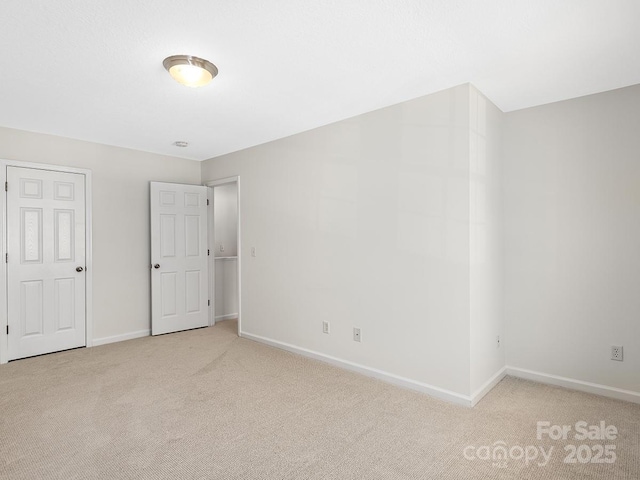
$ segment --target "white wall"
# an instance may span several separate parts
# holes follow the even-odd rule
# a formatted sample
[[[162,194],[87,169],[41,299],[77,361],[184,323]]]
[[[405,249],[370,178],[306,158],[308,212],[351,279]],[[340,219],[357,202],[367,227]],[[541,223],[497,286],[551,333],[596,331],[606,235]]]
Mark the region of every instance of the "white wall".
[[[237,256],[237,227],[238,219],[237,196],[237,183],[231,183],[213,187],[214,228],[215,245],[214,243],[215,256]],[[219,248],[224,246],[224,252]]]
[[[470,93],[470,248],[470,358],[471,392],[476,392],[490,379],[505,366],[503,299],[503,256],[502,165],[502,143],[503,113],[476,89],[471,86]],[[500,348],[497,341],[497,336],[501,337]]]
[[[203,181],[238,175],[242,178],[243,331],[362,365],[464,395],[470,394],[470,167],[470,85],[464,85],[253,148],[210,160],[203,163]],[[352,327],[362,328],[362,343],[352,341]],[[322,320],[331,322],[331,335],[322,334]],[[253,259],[249,253],[253,245],[259,254]]]
[[[640,391],[640,90],[639,85],[622,89],[506,114],[505,133],[505,311],[508,324],[507,339],[507,363],[512,366],[633,391]],[[610,361],[610,345],[624,345],[625,362]]]
[[[98,339],[150,329],[150,290],[149,181],[161,181],[200,184],[200,163],[126,149],[11,129],[0,128],[0,158],[20,161],[78,167],[92,170],[93,188],[93,270],[94,339]]]

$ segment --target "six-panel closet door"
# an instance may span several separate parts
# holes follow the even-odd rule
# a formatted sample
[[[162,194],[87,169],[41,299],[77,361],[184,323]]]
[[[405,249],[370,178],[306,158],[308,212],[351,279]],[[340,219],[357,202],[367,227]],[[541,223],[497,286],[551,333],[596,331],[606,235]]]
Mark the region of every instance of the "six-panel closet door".
[[[7,166],[7,263],[8,323],[9,330],[8,347],[8,359],[12,360],[86,345],[85,326],[85,253],[85,176],[81,174]]]

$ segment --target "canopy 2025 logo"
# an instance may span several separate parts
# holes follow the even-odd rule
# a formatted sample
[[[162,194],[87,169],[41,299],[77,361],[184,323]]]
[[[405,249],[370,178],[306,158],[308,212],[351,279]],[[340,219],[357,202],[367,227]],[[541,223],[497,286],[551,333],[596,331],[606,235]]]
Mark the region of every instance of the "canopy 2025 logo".
[[[536,438],[540,441],[547,440],[567,442],[571,440],[590,443],[569,444],[565,445],[563,462],[567,464],[607,463],[612,465],[616,460],[616,444],[610,443],[618,437],[618,429],[612,425],[607,425],[605,421],[591,425],[585,421],[580,421],[572,425],[557,425],[547,421],[538,421],[537,426]],[[504,440],[499,440],[490,445],[483,445],[479,446],[469,445],[463,451],[464,457],[470,461],[491,461],[493,466],[499,468],[506,468],[509,461],[523,462],[526,466],[535,465],[539,467],[545,467],[552,458],[554,451],[554,446],[536,445],[508,445]]]

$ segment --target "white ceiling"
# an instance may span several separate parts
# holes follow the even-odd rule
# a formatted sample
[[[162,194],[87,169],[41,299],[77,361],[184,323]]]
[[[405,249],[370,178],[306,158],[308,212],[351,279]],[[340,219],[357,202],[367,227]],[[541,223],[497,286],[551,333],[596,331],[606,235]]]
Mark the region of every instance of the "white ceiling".
[[[135,0],[84,1],[80,0],[2,0],[0,4],[0,125],[199,160],[224,154],[470,81],[505,111],[509,111],[640,83],[640,0],[627,0]],[[221,74],[207,87],[194,90],[175,83],[162,67],[162,59],[173,54],[189,54],[207,58],[217,65]],[[191,142],[186,150],[171,145],[177,139]]]

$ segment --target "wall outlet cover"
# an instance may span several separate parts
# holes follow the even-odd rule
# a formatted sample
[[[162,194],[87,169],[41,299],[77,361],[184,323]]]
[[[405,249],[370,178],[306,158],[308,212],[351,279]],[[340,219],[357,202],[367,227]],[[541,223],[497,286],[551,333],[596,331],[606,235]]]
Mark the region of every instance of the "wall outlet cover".
[[[623,361],[623,346],[611,346],[611,360],[619,361]]]

